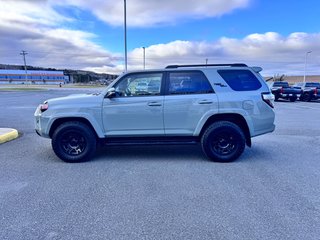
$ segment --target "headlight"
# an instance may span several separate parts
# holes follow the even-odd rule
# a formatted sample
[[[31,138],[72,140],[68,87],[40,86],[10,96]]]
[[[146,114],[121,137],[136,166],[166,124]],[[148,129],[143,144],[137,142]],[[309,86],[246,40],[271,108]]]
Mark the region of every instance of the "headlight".
[[[40,104],[40,111],[42,112],[46,111],[49,107],[48,102],[44,102],[43,104]]]

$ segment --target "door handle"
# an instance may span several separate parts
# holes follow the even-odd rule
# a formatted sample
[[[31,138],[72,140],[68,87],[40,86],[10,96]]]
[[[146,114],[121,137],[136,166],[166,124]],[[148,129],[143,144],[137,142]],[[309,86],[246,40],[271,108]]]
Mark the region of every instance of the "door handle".
[[[150,102],[149,101],[148,106],[161,106],[163,105],[159,102]]]
[[[210,100],[202,100],[197,103],[199,104],[211,104],[214,102]]]

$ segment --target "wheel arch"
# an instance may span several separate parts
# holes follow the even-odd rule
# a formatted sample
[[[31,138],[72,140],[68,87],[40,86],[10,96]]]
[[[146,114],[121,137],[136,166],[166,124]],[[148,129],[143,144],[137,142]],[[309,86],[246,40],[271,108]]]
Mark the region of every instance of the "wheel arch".
[[[99,136],[96,130],[93,126],[89,120],[83,117],[63,117],[61,118],[55,119],[51,125],[49,133],[49,137],[52,138],[53,134],[58,127],[62,124],[66,122],[68,122],[77,121],[82,123],[88,126],[93,131],[97,138],[98,140]]]
[[[244,133],[246,140],[246,145],[250,147],[251,147],[252,143],[251,142],[251,137],[249,128],[247,122],[243,116],[239,114],[233,113],[229,114],[216,114],[209,117],[203,126],[200,132],[199,136],[202,137],[203,134],[207,128],[207,127],[216,122],[221,121],[228,121],[233,123],[237,125],[241,128]]]

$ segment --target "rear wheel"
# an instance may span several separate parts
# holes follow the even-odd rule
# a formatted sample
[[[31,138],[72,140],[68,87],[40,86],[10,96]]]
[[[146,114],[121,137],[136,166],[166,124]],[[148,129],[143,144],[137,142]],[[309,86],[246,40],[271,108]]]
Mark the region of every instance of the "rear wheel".
[[[290,102],[294,102],[298,99],[297,98],[296,96],[292,96],[289,98]]]
[[[96,137],[93,131],[90,127],[83,123],[75,121],[70,122],[66,122],[60,125],[55,131],[52,137],[52,146],[55,153],[59,158],[66,162],[81,162],[88,161],[94,154],[96,150]]]
[[[245,148],[245,136],[243,132],[239,126],[231,122],[225,121],[221,121],[211,124],[205,131],[201,139],[201,143],[203,151],[208,158],[214,161],[219,162],[230,162],[237,159],[243,152]]]
[[[300,97],[302,101],[306,101],[307,102],[311,101],[311,97],[310,93],[307,92],[305,93]]]

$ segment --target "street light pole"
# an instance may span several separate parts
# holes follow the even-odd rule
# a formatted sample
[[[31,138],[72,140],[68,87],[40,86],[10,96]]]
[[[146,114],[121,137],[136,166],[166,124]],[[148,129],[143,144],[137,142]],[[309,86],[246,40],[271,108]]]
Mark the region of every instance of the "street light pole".
[[[309,54],[313,51],[308,51],[307,53],[306,51],[305,58],[304,75],[304,81],[302,82],[306,82],[306,74],[307,62],[307,58],[308,54]]]
[[[143,69],[145,70],[146,63],[145,54],[145,47],[143,47]]]
[[[126,12],[126,0],[124,0],[124,37],[125,53],[125,72],[127,72],[127,27]]]

